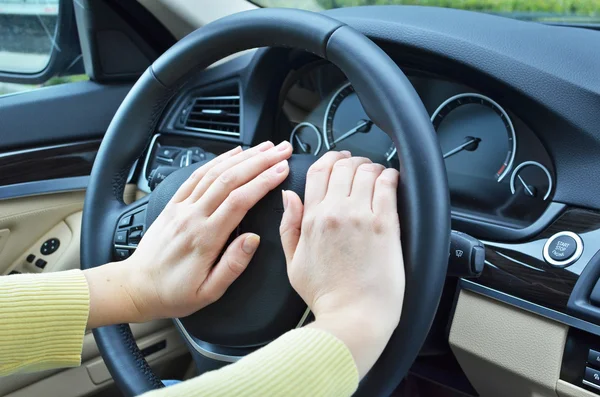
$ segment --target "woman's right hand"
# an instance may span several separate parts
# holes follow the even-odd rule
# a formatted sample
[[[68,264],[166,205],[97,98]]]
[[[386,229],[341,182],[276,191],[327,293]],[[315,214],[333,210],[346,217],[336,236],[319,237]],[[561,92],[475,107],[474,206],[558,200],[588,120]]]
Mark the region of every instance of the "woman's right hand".
[[[280,230],[288,267],[288,274],[292,285],[314,313],[316,321],[309,326],[323,329],[332,333],[346,344],[352,353],[362,378],[380,356],[399,320],[403,301],[405,283],[397,205],[398,170],[385,168],[364,158],[350,156],[348,152],[329,152],[311,166],[307,175],[304,207],[298,195],[290,191],[283,191],[284,213]]]

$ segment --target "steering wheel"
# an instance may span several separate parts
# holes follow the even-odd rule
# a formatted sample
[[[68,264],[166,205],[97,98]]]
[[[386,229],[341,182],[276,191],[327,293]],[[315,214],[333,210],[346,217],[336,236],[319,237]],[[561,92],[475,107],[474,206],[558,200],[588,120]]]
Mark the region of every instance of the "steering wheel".
[[[99,149],[86,195],[82,231],[82,269],[99,266],[112,260],[113,238],[119,219],[133,212],[145,217],[146,228],[155,219],[179,186],[193,170],[191,166],[177,171],[164,180],[146,201],[125,205],[122,200],[124,187],[130,168],[148,146],[151,137],[166,105],[182,84],[194,73],[231,54],[256,47],[281,46],[309,51],[331,62],[342,70],[353,86],[371,120],[392,138],[398,150],[400,165],[399,209],[406,274],[406,292],[401,320],[378,362],[360,384],[357,396],[388,396],[407,373],[424,342],[436,312],[445,279],[450,240],[450,209],[446,173],[439,145],[428,114],[408,79],[384,51],[362,34],[339,21],[321,14],[289,9],[262,9],[235,14],[207,25],[187,36],[166,52],[149,67],[132,88],[115,115]],[[307,308],[290,286],[278,232],[282,206],[280,194],[276,192],[268,195],[248,214],[239,228],[260,234],[262,242],[248,268],[219,301],[186,318],[175,320],[190,346],[202,346],[209,354],[211,347],[219,347],[243,354],[249,346],[261,346],[298,325]],[[94,335],[104,360],[118,387],[129,397],[163,386],[161,380],[153,373],[137,347],[128,324],[95,329]],[[290,174],[282,187],[295,191],[303,198],[306,171],[315,158],[309,155],[293,156],[289,162]]]

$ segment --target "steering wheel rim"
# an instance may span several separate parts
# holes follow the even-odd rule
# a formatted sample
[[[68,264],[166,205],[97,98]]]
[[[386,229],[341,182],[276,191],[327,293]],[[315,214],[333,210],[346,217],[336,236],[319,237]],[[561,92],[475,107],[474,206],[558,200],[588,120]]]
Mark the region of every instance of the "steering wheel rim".
[[[93,168],[84,206],[81,247],[81,261],[83,270],[111,262],[113,235],[118,217],[126,207],[122,200],[124,186],[130,168],[147,146],[165,106],[190,75],[231,54],[256,47],[281,46],[306,50],[328,60],[342,70],[353,85],[369,117],[392,138],[397,148],[400,161],[399,211],[406,272],[406,289],[402,318],[388,345],[375,366],[361,383],[356,395],[374,396],[389,395],[407,373],[424,342],[436,312],[445,279],[450,236],[450,209],[446,173],[439,145],[428,114],[410,82],[389,56],[365,36],[341,22],[321,14],[289,9],[262,9],[235,14],[212,23],[190,34],[167,51],[148,68],[131,90],[116,113],[102,142]],[[127,324],[96,329],[94,335],[105,362],[116,383],[125,395],[134,396],[162,386],[162,382],[155,376],[138,349]]]

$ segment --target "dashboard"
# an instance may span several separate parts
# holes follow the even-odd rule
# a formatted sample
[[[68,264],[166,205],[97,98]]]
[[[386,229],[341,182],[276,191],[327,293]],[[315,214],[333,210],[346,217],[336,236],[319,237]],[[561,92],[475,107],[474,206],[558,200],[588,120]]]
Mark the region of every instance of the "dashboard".
[[[464,84],[418,70],[410,70],[405,71],[429,113],[437,134],[447,171],[453,209],[455,213],[484,218],[488,221],[522,227],[532,223],[543,213],[552,197],[554,181],[554,168],[547,152],[536,135],[510,108],[510,103],[503,103],[502,98],[493,98]],[[394,145],[389,136],[370,120],[353,88],[339,69],[323,60],[309,63],[290,73],[282,87],[283,103],[279,115],[289,127],[277,131],[276,140],[289,140],[294,147],[294,153],[319,156],[330,150],[347,150],[358,156],[362,156],[389,167],[399,168],[400,163]]]

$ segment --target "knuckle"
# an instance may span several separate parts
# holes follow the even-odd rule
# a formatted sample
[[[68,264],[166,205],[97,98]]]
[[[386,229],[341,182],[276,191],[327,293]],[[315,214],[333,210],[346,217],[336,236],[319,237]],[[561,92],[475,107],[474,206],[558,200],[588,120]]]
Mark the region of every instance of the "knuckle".
[[[362,172],[381,172],[384,167],[382,165],[373,163],[363,163],[359,165],[358,170]]]
[[[205,178],[211,183],[217,179],[220,175],[220,173],[217,169],[213,168],[206,173]]]
[[[347,158],[344,158],[339,160],[334,163],[334,167],[338,168],[342,167],[343,168],[351,167],[352,165],[352,160]]]
[[[204,299],[203,300],[208,304],[216,302],[223,294],[224,293],[219,292],[212,288],[210,290],[206,291],[204,291],[203,295]]]
[[[382,185],[395,187],[398,183],[399,172],[397,170],[388,168],[384,170],[381,174],[378,179],[378,182],[382,184]]]
[[[236,189],[230,193],[227,200],[229,201],[229,205],[232,209],[237,210],[245,209],[246,207],[247,199],[246,201],[246,196],[242,189]]]
[[[231,186],[235,184],[238,178],[237,174],[233,171],[228,171],[221,174],[218,178],[218,180],[221,185],[226,188]]]
[[[342,225],[342,217],[335,213],[327,213],[329,214],[324,214],[319,220],[321,225],[321,229],[323,230],[330,231],[339,229]]]
[[[383,217],[374,217],[374,218],[372,222],[372,229],[375,234],[380,235],[386,233],[389,227],[388,224],[389,224],[389,220]]]

